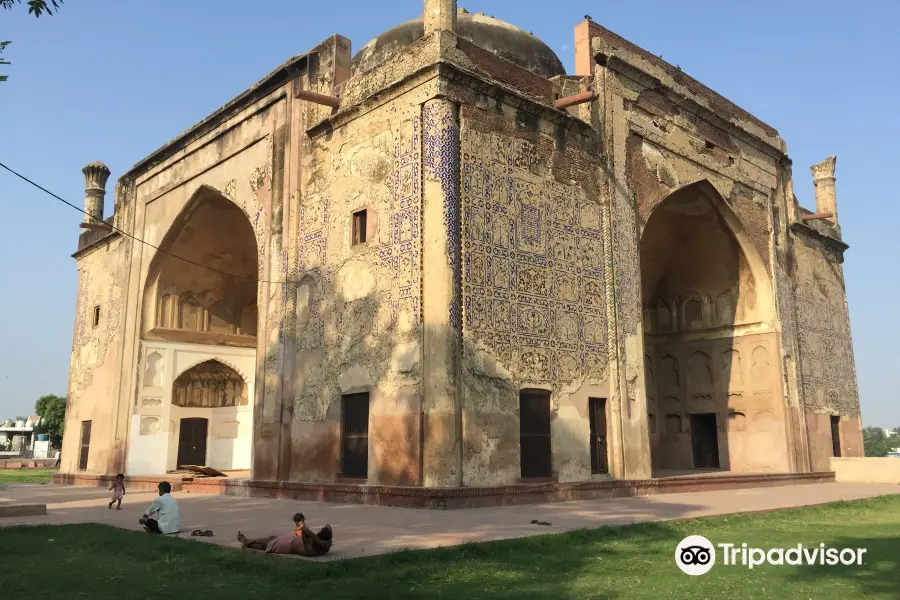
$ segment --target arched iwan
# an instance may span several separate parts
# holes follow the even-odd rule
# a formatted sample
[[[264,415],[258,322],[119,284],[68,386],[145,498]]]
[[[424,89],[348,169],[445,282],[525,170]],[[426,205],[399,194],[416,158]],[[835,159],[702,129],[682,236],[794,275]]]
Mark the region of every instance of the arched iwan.
[[[648,398],[658,398],[653,414],[684,415],[683,436],[651,435],[651,456],[654,469],[722,469],[749,472],[788,470],[784,453],[773,454],[773,449],[785,443],[784,406],[774,401],[780,395],[779,378],[773,376],[768,356],[777,354],[778,340],[773,326],[775,319],[771,280],[764,262],[735,213],[709,181],[704,180],[679,188],[659,203],[649,215],[640,236],[640,257],[643,312],[649,321],[644,328],[645,354],[651,358],[646,363],[659,366],[658,378],[645,377]],[[774,417],[766,421],[743,417],[763,410]]]
[[[221,193],[207,186],[201,186],[176,216],[159,245],[159,249],[150,263],[145,281],[142,318],[142,338],[152,340],[250,347],[255,347],[258,324],[258,311],[257,307],[258,249],[256,233],[245,211]]]

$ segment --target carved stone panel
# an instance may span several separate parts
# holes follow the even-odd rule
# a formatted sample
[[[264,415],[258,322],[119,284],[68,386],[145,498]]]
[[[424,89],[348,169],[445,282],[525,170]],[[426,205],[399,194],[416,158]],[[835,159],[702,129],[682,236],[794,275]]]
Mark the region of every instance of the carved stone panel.
[[[175,406],[201,408],[217,408],[243,406],[248,405],[247,389],[243,377],[233,369],[215,360],[210,360],[199,364],[181,374],[174,382],[172,402]]]

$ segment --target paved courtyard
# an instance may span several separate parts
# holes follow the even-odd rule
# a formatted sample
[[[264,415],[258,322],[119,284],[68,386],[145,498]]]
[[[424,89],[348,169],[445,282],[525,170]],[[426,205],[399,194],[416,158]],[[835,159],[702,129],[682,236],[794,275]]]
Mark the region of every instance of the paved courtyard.
[[[236,534],[239,529],[254,538],[285,533],[292,527],[291,517],[297,510],[304,512],[310,524],[316,528],[329,522],[335,529],[335,547],[328,556],[315,560],[329,560],[381,554],[402,549],[424,549],[472,542],[504,539],[647,521],[659,521],[753,511],[764,511],[900,493],[900,485],[828,483],[738,490],[669,494],[655,496],[446,511],[412,509],[176,493],[182,512],[182,537],[237,548]],[[137,518],[157,493],[146,491],[129,492],[120,511],[107,509],[109,494],[105,489],[50,485],[11,485],[0,489],[0,501],[47,503],[48,514],[44,516],[0,519],[0,526],[31,524],[102,523],[138,531]],[[190,538],[190,532],[196,529],[211,529],[215,535],[210,538]],[[551,526],[532,525],[532,519],[550,522]]]

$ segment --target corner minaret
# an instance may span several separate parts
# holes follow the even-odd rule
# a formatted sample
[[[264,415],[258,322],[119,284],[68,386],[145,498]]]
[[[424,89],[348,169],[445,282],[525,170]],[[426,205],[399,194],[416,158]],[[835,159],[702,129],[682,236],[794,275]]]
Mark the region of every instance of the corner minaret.
[[[424,22],[425,36],[435,31],[444,30],[456,31],[457,27],[457,4],[456,0],[425,0],[424,5]]]
[[[835,224],[839,223],[836,203],[835,178],[836,156],[832,156],[819,163],[809,168],[813,176],[815,190],[816,208],[816,212],[821,215],[830,214],[827,220]]]
[[[103,221],[104,208],[104,202],[106,190],[106,184],[111,172],[105,164],[99,161],[94,161],[85,166],[82,170],[85,177],[84,223],[100,223]]]

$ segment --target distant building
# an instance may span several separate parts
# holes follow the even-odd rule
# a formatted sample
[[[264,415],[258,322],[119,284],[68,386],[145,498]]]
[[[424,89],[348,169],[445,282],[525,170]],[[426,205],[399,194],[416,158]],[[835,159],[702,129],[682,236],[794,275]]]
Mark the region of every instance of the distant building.
[[[17,456],[30,455],[33,450],[36,437],[35,430],[41,419],[35,415],[24,420],[19,420],[6,426],[0,427],[0,456]]]

